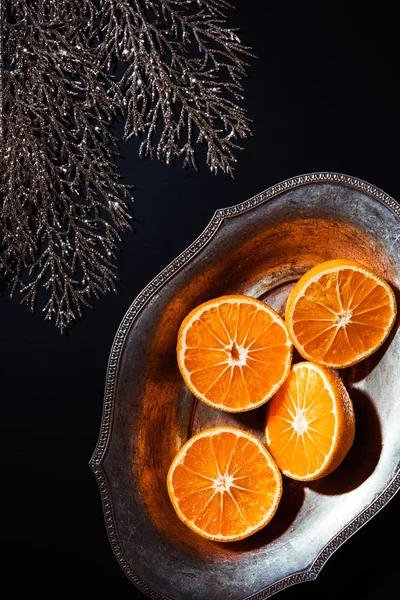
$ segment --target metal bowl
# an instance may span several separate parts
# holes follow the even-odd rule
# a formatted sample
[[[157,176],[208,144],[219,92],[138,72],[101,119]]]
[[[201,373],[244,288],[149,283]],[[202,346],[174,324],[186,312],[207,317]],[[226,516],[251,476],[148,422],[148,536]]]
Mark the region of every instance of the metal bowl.
[[[334,173],[313,173],[288,180],[235,207],[217,211],[200,237],[148,285],[132,304],[119,327],[110,355],[100,436],[90,464],[99,484],[111,546],[126,575],[142,591],[155,599],[196,600],[262,600],[294,583],[315,579],[330,555],[389,501],[400,486],[400,437],[397,432],[400,413],[400,379],[397,372],[400,343],[398,321],[385,345],[368,359],[340,373],[350,393],[356,413],[356,436],[354,444],[341,466],[329,476],[310,484],[284,479],[283,497],[275,517],[263,530],[240,542],[221,544],[200,538],[178,520],[169,500],[166,485],[167,470],[178,449],[194,433],[217,423],[230,423],[251,431],[263,439],[265,407],[242,414],[220,413],[196,401],[184,384],[177,367],[175,346],[179,325],[188,312],[200,303],[223,294],[238,293],[259,297],[282,313],[289,289],[301,274],[317,263],[334,258],[350,258],[369,266],[391,284],[399,300],[400,274],[400,206],[382,191],[356,178]]]

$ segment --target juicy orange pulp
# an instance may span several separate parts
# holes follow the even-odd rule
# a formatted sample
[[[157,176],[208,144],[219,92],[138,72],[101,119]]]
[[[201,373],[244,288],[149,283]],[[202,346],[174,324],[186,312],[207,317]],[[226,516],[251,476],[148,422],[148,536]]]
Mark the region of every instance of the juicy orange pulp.
[[[304,358],[334,368],[342,368],[357,363],[377,350],[389,334],[396,318],[396,303],[394,294],[390,286],[381,278],[363,266],[348,260],[334,260],[318,265],[310,270],[299,280],[290,293],[287,304],[285,318],[291,340]]]
[[[230,412],[238,412],[256,408],[268,400],[276,391],[288,375],[291,363],[292,347],[284,322],[278,314],[262,302],[247,296],[233,295],[218,298],[207,302],[194,309],[184,320],[179,330],[177,351],[178,363],[182,375],[188,387],[199,399],[215,408]]]
[[[266,424],[266,439],[268,448],[281,471],[290,478],[301,480],[312,480],[329,474],[341,463],[353,443],[355,430],[355,419],[352,403],[342,382],[337,375],[328,369],[309,362],[301,362],[293,366],[286,381],[268,405]]]
[[[268,523],[274,514],[281,498],[282,488],[281,474],[275,463],[263,444],[251,434],[233,427],[220,427],[204,431],[193,437],[181,448],[170,467],[167,480],[169,494],[176,513],[183,522],[194,531],[204,537],[219,541],[230,541],[242,539],[250,535]]]

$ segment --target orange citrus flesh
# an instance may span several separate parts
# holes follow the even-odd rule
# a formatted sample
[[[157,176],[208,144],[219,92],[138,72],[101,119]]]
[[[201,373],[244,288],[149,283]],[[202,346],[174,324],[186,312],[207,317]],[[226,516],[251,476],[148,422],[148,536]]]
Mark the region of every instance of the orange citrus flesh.
[[[280,472],[265,446],[253,435],[233,427],[220,427],[203,431],[190,439],[179,451],[172,463],[167,476],[168,493],[178,517],[191,529],[203,537],[214,540],[224,542],[239,540],[249,536],[263,527],[271,520],[278,506],[282,492],[282,481]]]
[[[286,378],[290,369],[292,354],[292,346],[283,319],[272,309],[260,301],[250,297],[239,295],[230,295],[208,301],[191,311],[182,323],[178,334],[177,355],[179,368],[186,384],[195,396],[212,407],[228,412],[239,412],[256,408],[271,398]]]
[[[281,471],[287,476],[293,479],[307,481],[316,479],[331,473],[343,460],[353,443],[355,431],[355,419],[352,403],[342,382],[337,375],[329,369],[310,362],[300,362],[293,366],[286,381],[268,405],[266,423],[266,435],[267,447]]]
[[[315,266],[302,276],[291,291],[286,308],[285,319],[289,334],[294,345],[304,358],[332,368],[341,368],[353,365],[370,355],[378,349],[387,337],[395,321],[396,315],[396,300],[392,289],[384,280],[362,265],[346,260],[333,260]]]

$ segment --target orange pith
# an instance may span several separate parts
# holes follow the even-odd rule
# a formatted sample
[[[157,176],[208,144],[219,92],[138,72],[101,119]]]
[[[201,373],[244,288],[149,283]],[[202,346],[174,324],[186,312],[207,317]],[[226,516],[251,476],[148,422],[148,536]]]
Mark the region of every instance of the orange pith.
[[[215,408],[229,412],[239,412],[256,408],[271,398],[289,374],[292,354],[292,346],[283,319],[272,309],[260,301],[250,297],[239,295],[230,295],[211,300],[197,307],[184,319],[178,334],[177,355],[179,368],[186,384],[196,397]]]
[[[338,259],[322,263],[311,269],[296,283],[289,296],[286,309],[285,320],[291,340],[302,356],[307,359],[332,368],[343,368],[357,363],[376,351],[388,336],[396,317],[396,303],[393,290],[383,279],[365,267],[351,261]]]
[[[281,471],[291,478],[304,481],[317,479],[330,473],[340,464],[353,443],[355,430],[355,419],[352,403],[343,384],[337,375],[329,369],[310,362],[301,362],[293,366],[286,381],[268,405],[266,424],[266,435],[267,447]]]
[[[282,484],[281,475],[275,463],[263,444],[251,434],[233,427],[220,427],[204,431],[191,438],[179,451],[169,469],[167,480],[168,492],[174,508],[179,518],[190,528],[203,537],[218,541],[232,541],[245,538],[266,525],[274,515],[282,495]]]

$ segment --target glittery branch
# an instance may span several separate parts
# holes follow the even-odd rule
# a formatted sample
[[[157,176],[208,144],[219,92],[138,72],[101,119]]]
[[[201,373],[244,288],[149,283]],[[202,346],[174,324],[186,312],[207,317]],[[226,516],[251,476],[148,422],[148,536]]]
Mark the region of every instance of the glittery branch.
[[[111,123],[114,117],[108,98],[111,83],[99,72],[88,34],[82,25],[95,14],[95,6],[82,0],[55,3],[14,1],[6,16],[7,34],[5,48],[8,63],[3,73],[3,165],[0,183],[1,203],[0,217],[2,236],[0,251],[2,272],[13,281],[12,291],[19,287],[23,294],[23,300],[33,307],[39,290],[43,289],[49,298],[44,309],[46,318],[53,319],[62,331],[76,315],[82,315],[82,307],[88,305],[91,296],[98,296],[115,288],[115,253],[121,232],[129,228],[128,204],[130,200],[129,189],[120,183],[115,166],[116,141],[111,132]]]
[[[96,297],[115,289],[115,270],[116,254],[122,233],[130,228],[131,188],[121,183],[115,164],[118,149],[112,126],[116,116],[125,116],[125,138],[141,136],[140,154],[144,157],[156,156],[168,163],[180,158],[184,166],[196,167],[196,144],[202,142],[206,148],[206,161],[211,171],[232,173],[239,139],[250,135],[249,121],[242,106],[242,80],[247,66],[244,57],[251,53],[240,41],[234,30],[227,28],[225,11],[230,5],[223,0],[2,0],[1,11],[3,65],[0,82],[1,99],[0,246],[0,277],[11,281],[11,293],[21,290],[23,300],[33,308],[40,291],[48,298],[43,312],[62,330]],[[123,63],[122,75],[117,77],[115,67]]]
[[[236,140],[250,136],[249,120],[239,103],[242,99],[242,80],[247,64],[243,58],[251,52],[240,41],[235,31],[225,27],[226,16],[223,11],[230,4],[220,0],[195,1],[167,0],[104,0],[101,27],[104,38],[100,49],[106,66],[114,58],[127,64],[126,70],[118,85],[122,95],[123,108],[126,113],[125,138],[140,134],[143,138],[140,148],[141,157],[150,157],[154,155],[168,163],[179,157],[183,157],[183,165],[196,168],[195,142],[203,142],[207,149],[206,161],[212,172],[232,173],[235,161],[234,151],[240,148]]]

